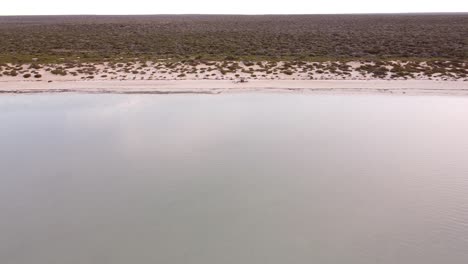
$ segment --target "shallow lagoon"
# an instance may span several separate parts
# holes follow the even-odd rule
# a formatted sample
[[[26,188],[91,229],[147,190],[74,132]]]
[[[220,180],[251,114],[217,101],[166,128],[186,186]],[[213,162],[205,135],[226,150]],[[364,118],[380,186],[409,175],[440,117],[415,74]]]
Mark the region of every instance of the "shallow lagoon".
[[[1,264],[110,263],[198,263],[202,264],[315,263],[362,263],[463,264],[468,261],[468,115],[468,97],[349,95],[249,94],[213,95],[113,95],[45,94],[41,95],[0,95],[0,260]]]

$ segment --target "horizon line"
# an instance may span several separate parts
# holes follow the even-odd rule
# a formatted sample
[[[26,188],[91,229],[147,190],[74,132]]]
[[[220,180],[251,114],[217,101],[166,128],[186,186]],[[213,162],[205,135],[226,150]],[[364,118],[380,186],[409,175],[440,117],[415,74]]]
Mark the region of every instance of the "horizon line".
[[[468,14],[468,11],[450,11],[446,12],[395,12],[355,13],[307,13],[301,14],[297,13],[292,13],[288,14],[284,13],[258,13],[254,14],[228,13],[178,13],[144,14],[93,14],[89,13],[79,14],[17,14],[13,15],[5,14],[0,14],[0,17],[20,17],[43,16],[191,16],[230,16],[228,15],[235,16],[294,16],[317,15],[394,15],[417,14]]]

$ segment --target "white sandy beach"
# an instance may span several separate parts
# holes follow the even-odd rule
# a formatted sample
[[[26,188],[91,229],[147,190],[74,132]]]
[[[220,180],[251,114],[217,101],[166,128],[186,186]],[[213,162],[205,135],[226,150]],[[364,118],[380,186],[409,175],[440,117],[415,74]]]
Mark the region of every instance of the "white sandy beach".
[[[468,95],[468,79],[461,68],[453,73],[441,74],[440,70],[454,71],[455,70],[434,65],[430,66],[424,62],[413,63],[394,61],[384,67],[386,72],[381,76],[364,70],[360,67],[376,67],[375,63],[368,63],[359,61],[343,63],[338,62],[308,63],[299,63],[281,62],[277,63],[265,62],[252,63],[246,62],[197,62],[193,63],[148,62],[110,63],[82,63],[5,65],[0,80],[0,93],[78,92],[91,93],[210,93],[214,94],[231,92],[284,92],[307,93],[375,93],[400,94],[429,94]],[[398,69],[412,64],[409,75],[395,76],[398,72],[391,72],[392,69]],[[465,63],[457,66],[465,68]],[[429,75],[424,71],[431,71]]]
[[[468,95],[468,82],[462,81],[405,80],[251,80],[245,83],[237,83],[231,80],[127,80],[123,81],[113,80],[64,81],[47,82],[43,81],[0,81],[0,93],[40,93],[49,92],[106,93],[161,93],[165,94],[176,93],[206,93],[213,94],[247,92],[279,92],[302,93],[370,93],[403,94],[415,95],[422,94],[445,95]]]

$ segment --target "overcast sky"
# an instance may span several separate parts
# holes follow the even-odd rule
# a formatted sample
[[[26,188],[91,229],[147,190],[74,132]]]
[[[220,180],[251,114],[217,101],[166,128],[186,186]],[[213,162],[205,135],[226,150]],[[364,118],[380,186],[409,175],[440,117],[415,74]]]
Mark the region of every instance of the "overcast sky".
[[[71,1],[63,0],[2,0],[0,7],[0,15],[46,15],[69,14],[312,14],[335,13],[386,13],[429,12],[468,12],[468,0],[392,0],[388,1],[370,0],[289,0],[232,0],[228,1],[216,0],[98,0],[75,0]]]

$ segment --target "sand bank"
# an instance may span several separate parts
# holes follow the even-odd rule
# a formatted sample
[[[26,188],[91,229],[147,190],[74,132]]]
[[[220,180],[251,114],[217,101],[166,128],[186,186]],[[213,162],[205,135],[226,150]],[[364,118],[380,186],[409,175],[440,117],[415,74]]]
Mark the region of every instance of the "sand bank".
[[[38,81],[0,81],[0,93],[53,93],[64,92],[87,93],[116,93],[129,94],[136,93],[161,94],[184,93],[204,93],[211,94],[249,92],[279,92],[302,93],[371,93],[404,94],[468,95],[468,82],[462,81],[399,80],[252,80],[246,83],[239,83],[229,80],[172,80],[168,81],[156,80],[128,80],[124,81],[110,80],[101,81],[97,80],[87,81],[56,81],[52,82]]]

